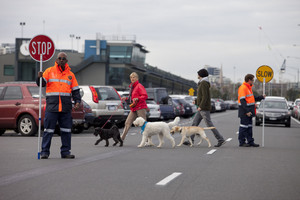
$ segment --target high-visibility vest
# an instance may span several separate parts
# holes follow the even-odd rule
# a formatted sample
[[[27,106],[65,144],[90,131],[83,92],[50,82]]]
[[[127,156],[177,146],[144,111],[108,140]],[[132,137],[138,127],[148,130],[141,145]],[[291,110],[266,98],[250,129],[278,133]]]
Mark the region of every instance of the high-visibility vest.
[[[246,100],[247,106],[251,106],[255,105],[255,98],[252,91],[252,85],[251,87],[248,83],[244,82],[239,88],[238,93],[238,104],[241,105],[241,100],[244,99]]]
[[[73,90],[79,89],[78,83],[76,79],[74,74],[70,71],[70,68],[68,64],[65,65],[65,69],[63,72],[56,62],[54,66],[47,69],[45,71],[43,74],[43,78],[46,82],[46,97],[52,99],[51,103],[53,103],[53,99],[56,99],[56,103],[60,103],[58,105],[57,111],[61,112],[63,109],[64,103],[66,104],[70,104],[71,100],[71,94]],[[62,102],[62,98],[64,99]]]

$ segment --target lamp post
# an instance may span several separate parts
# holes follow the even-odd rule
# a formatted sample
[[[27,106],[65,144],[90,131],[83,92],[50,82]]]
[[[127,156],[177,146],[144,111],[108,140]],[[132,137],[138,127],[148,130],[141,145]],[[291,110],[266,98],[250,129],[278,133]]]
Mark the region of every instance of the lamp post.
[[[295,67],[287,66],[290,68],[297,70],[297,88],[299,88],[300,87],[299,84],[299,75],[300,71],[299,73],[299,67]],[[300,59],[300,57],[288,56],[286,57],[289,58]]]
[[[79,53],[79,40],[82,38],[80,36],[76,36],[77,44],[77,50]]]
[[[24,27],[26,23],[24,22],[20,22],[21,30],[21,38],[23,38],[23,25]]]
[[[76,36],[74,34],[70,34],[71,41],[72,51],[73,53],[73,38]]]

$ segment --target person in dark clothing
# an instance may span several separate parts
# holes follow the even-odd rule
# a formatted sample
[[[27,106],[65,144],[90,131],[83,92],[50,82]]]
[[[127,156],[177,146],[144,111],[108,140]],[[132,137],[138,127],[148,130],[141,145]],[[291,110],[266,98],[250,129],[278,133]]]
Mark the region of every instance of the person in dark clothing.
[[[203,118],[207,127],[214,127],[210,117],[211,103],[210,88],[210,84],[208,80],[208,72],[206,69],[202,69],[198,71],[198,79],[200,80],[198,84],[197,94],[197,98],[195,102],[195,104],[198,108],[191,126],[198,126],[202,120]],[[211,129],[215,137],[218,141],[218,142],[215,146],[215,147],[219,147],[223,145],[226,142],[223,137],[216,128],[215,129]],[[191,144],[187,141],[183,143],[186,145],[190,145]],[[195,135],[191,136],[191,138],[194,143],[194,139]]]
[[[71,147],[71,138],[72,118],[71,114],[72,108],[72,97],[75,102],[74,108],[77,109],[80,107],[81,98],[77,81],[68,64],[66,63],[68,62],[66,53],[62,52],[58,54],[54,67],[47,68],[44,73],[42,72],[38,72],[38,76],[36,80],[37,85],[40,86],[40,78],[42,78],[42,87],[46,87],[46,108],[44,122],[44,131],[43,135],[42,144],[41,159],[47,159],[50,154],[50,149],[52,137],[57,123],[59,124],[61,133],[61,140],[62,144],[61,149],[61,158],[72,159],[76,157],[70,153]]]
[[[253,94],[252,88],[254,81],[254,75],[248,73],[245,77],[245,82],[239,87],[238,92],[238,102],[239,106],[238,113],[238,117],[240,118],[239,135],[238,137],[239,141],[239,146],[242,147],[259,147],[259,144],[254,143],[253,133],[252,128],[252,119],[255,115],[255,101],[259,101],[265,98],[265,95],[256,97]],[[247,140],[248,143],[246,143],[246,138]]]

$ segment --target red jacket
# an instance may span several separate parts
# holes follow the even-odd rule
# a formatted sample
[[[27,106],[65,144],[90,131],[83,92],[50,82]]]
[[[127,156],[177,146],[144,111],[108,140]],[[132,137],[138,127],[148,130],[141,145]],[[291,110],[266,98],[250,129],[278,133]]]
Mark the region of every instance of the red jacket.
[[[138,101],[135,107],[131,107],[131,111],[135,111],[148,108],[147,107],[146,100],[148,97],[146,90],[143,85],[138,82],[140,81],[136,81],[136,82],[130,84],[129,87],[130,87],[132,92],[131,93],[131,100],[135,98],[138,98]]]

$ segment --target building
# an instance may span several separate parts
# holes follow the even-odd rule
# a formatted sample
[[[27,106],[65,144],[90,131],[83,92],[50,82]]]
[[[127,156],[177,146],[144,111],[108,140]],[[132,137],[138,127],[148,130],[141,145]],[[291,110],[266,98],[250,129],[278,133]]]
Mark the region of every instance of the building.
[[[48,61],[43,63],[43,71],[54,64],[57,54],[62,51],[68,53],[68,63],[75,75],[80,85],[109,85],[113,86],[118,90],[127,90],[130,83],[129,75],[133,72],[139,73],[139,81],[146,87],[167,87],[169,94],[188,94],[188,90],[193,87],[196,91],[197,85],[194,81],[188,80],[164,71],[150,65],[146,63],[146,54],[150,52],[142,45],[136,42],[134,36],[112,37],[107,38],[104,36],[95,40],[85,40],[85,54],[69,50],[56,50],[54,56]],[[35,81],[40,66],[39,62],[35,62],[30,56],[28,50],[26,52],[26,46],[30,42],[30,38],[16,38],[15,53],[0,55],[0,82],[13,81]]]

